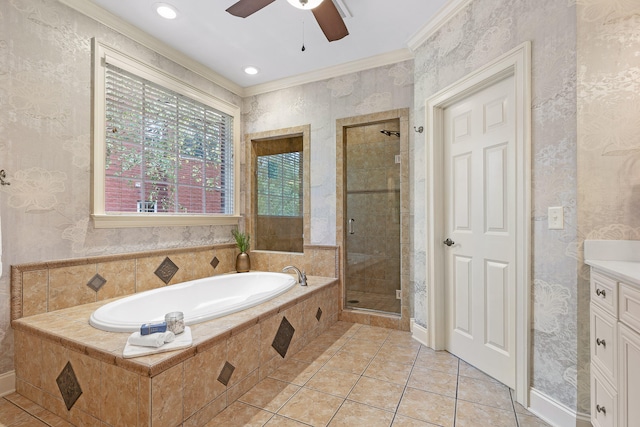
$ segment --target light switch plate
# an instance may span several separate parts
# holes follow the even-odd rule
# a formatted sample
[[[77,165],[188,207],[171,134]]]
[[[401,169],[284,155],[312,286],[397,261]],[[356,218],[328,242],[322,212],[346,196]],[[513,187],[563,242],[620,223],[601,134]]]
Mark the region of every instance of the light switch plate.
[[[564,229],[564,218],[563,207],[562,206],[558,207],[548,207],[548,229]]]

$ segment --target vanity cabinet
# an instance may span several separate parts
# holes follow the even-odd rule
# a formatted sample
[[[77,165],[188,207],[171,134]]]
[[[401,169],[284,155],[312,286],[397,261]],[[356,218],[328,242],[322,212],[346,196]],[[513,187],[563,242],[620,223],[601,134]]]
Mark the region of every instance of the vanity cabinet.
[[[626,283],[610,271],[602,271],[592,266],[590,283],[591,293],[590,314],[591,354],[591,420],[594,427],[629,427],[640,426],[640,283]]]

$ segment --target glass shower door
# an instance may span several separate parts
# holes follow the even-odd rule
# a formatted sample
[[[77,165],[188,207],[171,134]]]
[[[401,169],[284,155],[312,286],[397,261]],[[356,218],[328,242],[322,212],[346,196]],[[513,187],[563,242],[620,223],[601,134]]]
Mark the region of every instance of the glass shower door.
[[[361,309],[393,313],[400,313],[401,305],[396,291],[400,290],[400,170],[399,157],[400,151],[399,120],[353,127],[346,130],[345,153],[344,151],[346,189],[345,230],[346,263],[345,268],[346,308]]]

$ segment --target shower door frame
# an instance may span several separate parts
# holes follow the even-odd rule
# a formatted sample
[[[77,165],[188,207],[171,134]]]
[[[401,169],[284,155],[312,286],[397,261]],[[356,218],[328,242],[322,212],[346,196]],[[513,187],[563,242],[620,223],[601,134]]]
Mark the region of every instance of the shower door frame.
[[[390,327],[397,327],[392,318],[398,319],[397,328],[408,331],[410,326],[410,312],[408,287],[410,279],[410,266],[409,197],[409,108],[404,108],[340,119],[336,120],[336,243],[340,247],[339,254],[340,261],[339,274],[341,286],[341,310],[343,314],[352,315],[351,320],[369,322]],[[386,122],[394,120],[399,120],[400,144],[400,264],[401,311],[399,316],[391,313],[354,309],[346,306],[346,221],[346,164],[345,159],[346,129],[350,128]],[[361,313],[366,313],[367,319],[359,318]]]

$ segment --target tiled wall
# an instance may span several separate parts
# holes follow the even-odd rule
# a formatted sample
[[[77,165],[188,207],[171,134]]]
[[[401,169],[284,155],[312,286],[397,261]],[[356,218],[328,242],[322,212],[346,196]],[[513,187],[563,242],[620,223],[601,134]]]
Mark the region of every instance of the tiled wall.
[[[236,247],[232,243],[212,246],[142,252],[130,254],[96,257],[39,263],[12,265],[11,290],[11,320],[19,318],[135,293],[181,282],[230,272],[235,270]],[[170,259],[178,269],[167,284],[155,273],[166,258]],[[104,280],[104,285],[96,291],[87,285],[97,274]]]
[[[19,318],[131,294],[164,286],[235,271],[235,258],[238,252],[233,243],[211,246],[142,252],[138,253],[18,265],[12,266],[11,289],[11,320]],[[337,277],[338,265],[336,246],[307,246],[304,253],[250,252],[251,270],[279,272],[287,265],[295,265],[309,275],[327,277]],[[167,258],[178,268],[167,282],[163,281],[163,272],[158,270]],[[98,276],[104,280],[103,286],[96,291],[87,284]]]
[[[246,321],[235,327],[225,339],[213,339],[204,342],[191,349],[187,357],[162,367],[151,367],[147,374],[132,371],[118,358],[113,359],[92,357],[90,350],[78,351],[62,339],[49,337],[45,334],[19,328],[15,331],[17,391],[21,394],[75,425],[97,425],[101,422],[115,426],[202,426],[259,381],[272,373],[285,361],[334,323],[338,315],[339,286],[336,280],[327,285],[298,299],[282,311],[263,319],[259,316],[253,321]],[[68,362],[71,366],[83,392],[68,411],[60,388],[56,380]],[[284,358],[272,346],[276,335],[283,333],[281,327],[284,317],[295,330],[290,337]],[[233,366],[230,377],[222,375],[225,366]],[[56,316],[52,312],[44,316]]]

